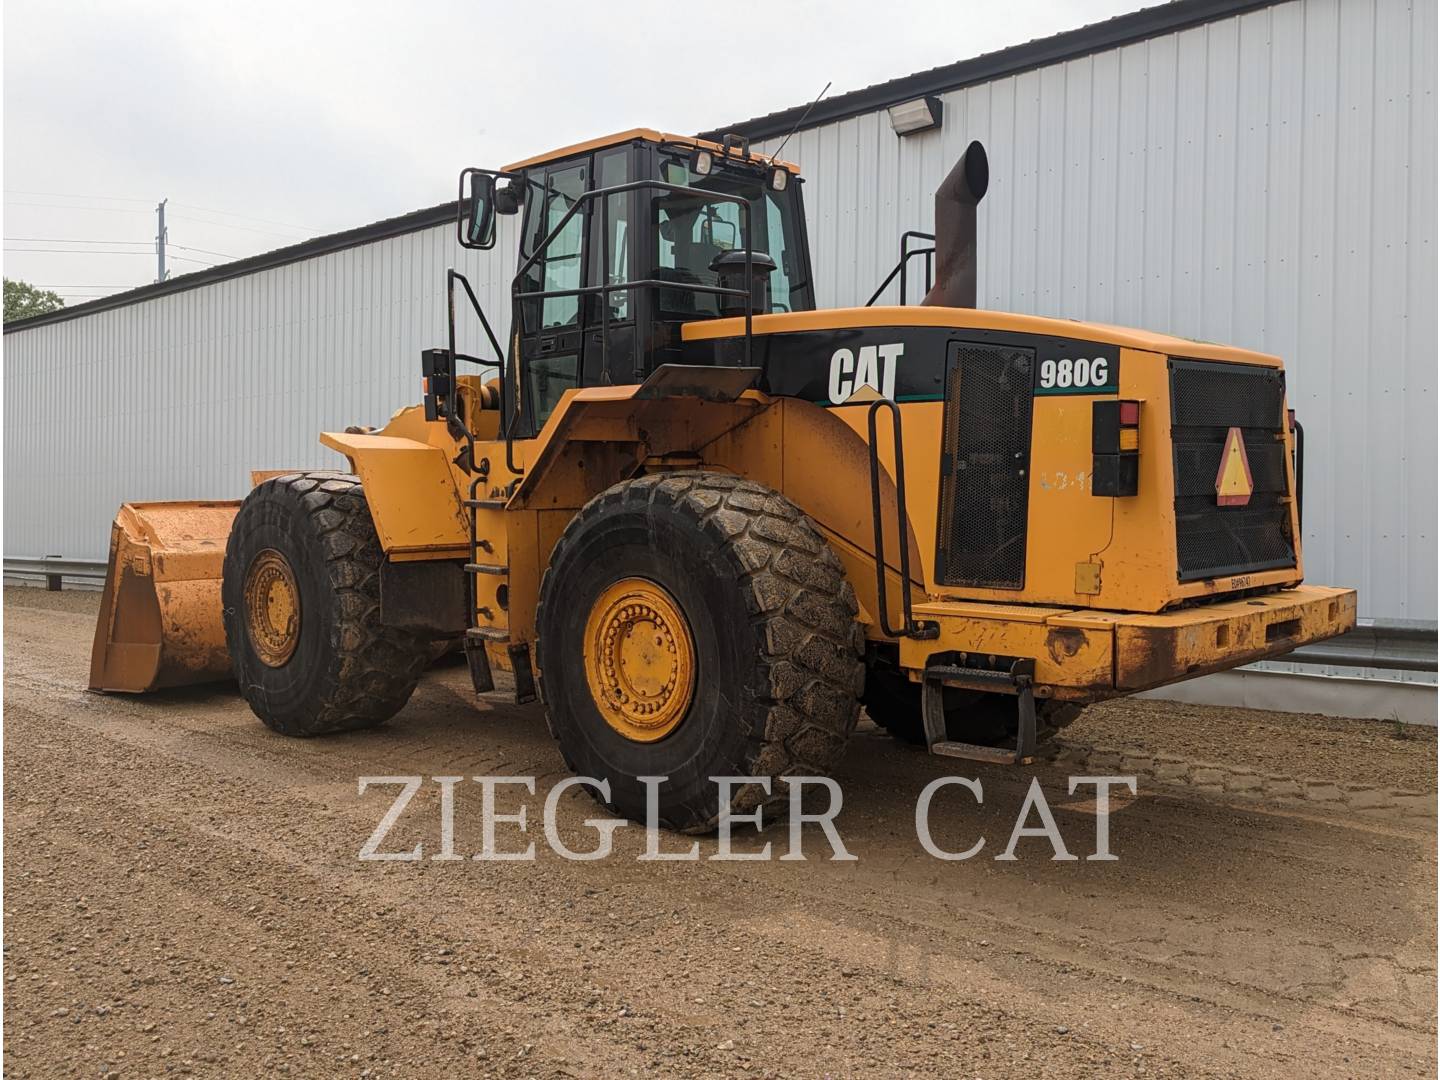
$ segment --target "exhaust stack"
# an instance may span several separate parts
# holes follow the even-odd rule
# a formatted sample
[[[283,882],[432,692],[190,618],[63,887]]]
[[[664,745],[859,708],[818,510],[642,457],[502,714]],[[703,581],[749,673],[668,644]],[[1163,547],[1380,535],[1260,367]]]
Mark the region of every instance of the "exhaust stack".
[[[988,189],[988,157],[980,141],[973,141],[938,188],[935,195],[936,274],[935,283],[922,301],[922,305],[975,308],[977,300],[977,265],[976,208]]]

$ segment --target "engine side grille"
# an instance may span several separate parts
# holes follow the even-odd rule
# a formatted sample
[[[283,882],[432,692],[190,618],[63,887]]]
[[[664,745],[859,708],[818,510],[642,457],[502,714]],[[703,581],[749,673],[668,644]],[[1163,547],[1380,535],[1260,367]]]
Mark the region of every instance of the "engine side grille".
[[[1258,366],[1184,360],[1170,360],[1178,576],[1182,582],[1296,565],[1296,556],[1289,529],[1289,504],[1282,434],[1285,417],[1284,371]],[[1232,427],[1240,427],[1255,488],[1247,506],[1219,506],[1215,486],[1225,442]]]
[[[936,579],[944,585],[1019,589],[1025,583],[1034,350],[955,342],[948,349]]]

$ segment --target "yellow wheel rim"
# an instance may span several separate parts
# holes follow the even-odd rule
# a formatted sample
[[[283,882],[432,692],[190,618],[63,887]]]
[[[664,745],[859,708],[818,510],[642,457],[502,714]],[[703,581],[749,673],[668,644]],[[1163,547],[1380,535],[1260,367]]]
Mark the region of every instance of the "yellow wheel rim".
[[[247,572],[244,589],[244,599],[250,640],[260,660],[268,666],[278,668],[287,663],[294,653],[299,641],[300,621],[299,591],[291,566],[281,553],[273,549],[264,549],[254,557]]]
[[[686,618],[671,595],[659,585],[641,578],[627,578],[610,585],[595,602],[587,619],[584,638],[584,665],[591,695],[605,720],[616,732],[635,742],[653,742],[665,737],[680,724],[692,701],[695,668],[693,639]]]

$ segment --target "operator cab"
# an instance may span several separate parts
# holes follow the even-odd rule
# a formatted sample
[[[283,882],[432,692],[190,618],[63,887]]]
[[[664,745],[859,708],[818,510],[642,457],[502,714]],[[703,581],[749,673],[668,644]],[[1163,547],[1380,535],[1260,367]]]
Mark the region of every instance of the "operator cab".
[[[494,241],[494,213],[520,213],[520,239],[505,380],[504,422],[513,439],[534,437],[569,388],[641,382],[661,364],[681,361],[680,327],[687,322],[739,315],[814,310],[815,300],[797,168],[750,152],[747,141],[729,136],[723,145],[638,129],[516,163],[497,174],[471,169],[462,174],[460,240],[468,247],[490,247]]]

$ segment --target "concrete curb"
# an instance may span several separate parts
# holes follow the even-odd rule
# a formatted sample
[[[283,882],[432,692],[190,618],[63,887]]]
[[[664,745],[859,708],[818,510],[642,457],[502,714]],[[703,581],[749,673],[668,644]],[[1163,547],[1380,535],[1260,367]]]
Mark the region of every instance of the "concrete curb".
[[[1096,775],[1135,775],[1163,785],[1183,786],[1209,794],[1272,802],[1307,805],[1328,809],[1348,809],[1391,816],[1434,819],[1437,815],[1437,793],[1261,773],[1253,768],[1194,760],[1132,748],[1097,746],[1065,739],[1056,739],[1042,748],[1042,755],[1052,763]]]

